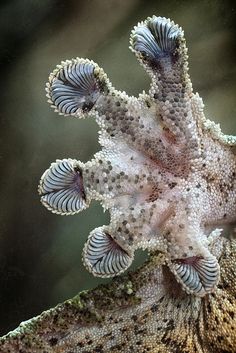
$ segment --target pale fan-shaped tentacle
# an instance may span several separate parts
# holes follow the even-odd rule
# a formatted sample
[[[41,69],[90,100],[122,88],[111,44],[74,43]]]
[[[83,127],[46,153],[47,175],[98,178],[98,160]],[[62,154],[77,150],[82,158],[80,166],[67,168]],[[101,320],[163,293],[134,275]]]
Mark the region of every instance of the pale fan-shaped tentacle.
[[[152,18],[149,18],[144,22],[139,23],[132,32],[131,37],[131,48],[139,58],[145,62],[148,62],[150,66],[154,67],[159,65],[161,58],[167,57],[175,54],[175,52],[179,44],[178,41],[183,35],[182,29],[180,28],[171,21],[165,18],[153,16]]]
[[[125,250],[115,241],[109,232],[108,228],[104,226],[95,229],[91,232],[83,250],[83,261],[85,266],[94,276],[103,277],[113,277],[118,275],[124,272],[131,264],[133,260],[133,252]]]
[[[46,87],[47,95],[52,106],[59,114],[76,116],[81,117],[87,112],[88,112],[95,106],[98,99],[103,95],[107,95],[112,88],[110,83],[104,71],[96,64],[92,61],[86,59],[78,58],[63,62],[51,73]]]
[[[54,213],[62,215],[71,215],[79,212],[88,206],[85,192],[83,183],[82,170],[79,165],[80,164],[78,161],[70,159],[65,159],[61,160],[58,160],[54,163],[52,163],[49,169],[47,169],[41,178],[39,186],[39,193],[41,197],[41,201],[44,206]]]
[[[192,88],[188,73],[188,59],[183,30],[171,20],[165,18],[153,16],[145,21],[138,24],[131,33],[131,49],[135,54],[145,69],[150,74],[152,81],[149,93],[153,100],[158,106],[160,116],[165,128],[173,134],[176,144],[179,148],[186,161],[200,156],[200,144],[197,121],[201,118],[197,113],[193,111],[191,106]]]
[[[161,161],[162,165],[166,168],[176,162],[176,167],[182,165],[182,147],[176,144],[175,136],[171,132],[166,129],[163,132],[162,120],[159,114],[159,110],[149,106],[143,99],[138,99],[133,97],[129,97],[125,94],[114,90],[104,72],[95,62],[78,58],[63,62],[51,74],[46,88],[49,101],[54,109],[61,114],[68,116],[84,117],[89,114],[96,116],[97,123],[100,125],[100,143],[105,146],[112,143],[116,143],[121,138],[132,148],[138,149],[142,153],[146,155],[152,160]]]
[[[181,64],[186,63],[186,49],[183,40],[183,32],[181,28],[172,21],[163,17],[158,17],[155,16],[147,18],[147,20],[138,24],[131,33],[130,44],[131,42],[131,50],[134,52],[138,59],[153,79],[157,79],[156,74],[158,71],[159,73],[160,86],[164,78],[170,78],[181,79],[180,74],[187,68],[180,65]],[[174,76],[174,70],[176,71]]]
[[[217,259],[213,256],[206,258],[196,257],[179,260],[174,260],[168,263],[171,270],[175,276],[177,280],[182,286],[187,293],[202,297],[203,296],[214,291],[218,283],[220,274],[220,270],[219,265]]]
[[[112,86],[103,70],[95,63],[87,59],[78,58],[63,62],[50,74],[46,89],[49,101],[54,109],[61,114],[68,116],[84,117],[89,114],[95,116],[97,121],[101,128],[100,135],[100,141],[102,145],[108,144],[114,142],[121,136],[130,146],[140,146],[140,141],[139,136],[146,133],[147,137],[150,132],[155,126],[156,132],[155,137],[162,133],[156,122],[156,113],[149,110],[146,103],[140,102],[137,98],[128,96],[123,92],[116,91]]]

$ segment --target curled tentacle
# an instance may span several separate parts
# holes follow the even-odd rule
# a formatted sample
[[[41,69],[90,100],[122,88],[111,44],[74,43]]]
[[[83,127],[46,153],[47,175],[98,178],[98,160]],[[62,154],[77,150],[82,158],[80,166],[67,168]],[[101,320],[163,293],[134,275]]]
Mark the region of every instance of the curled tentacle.
[[[83,250],[83,261],[85,266],[94,276],[103,277],[113,277],[118,275],[124,272],[131,264],[133,260],[133,253],[123,249],[112,237],[106,227],[99,227],[91,232]]]
[[[47,169],[41,178],[39,186],[39,193],[41,197],[41,201],[44,206],[51,211],[58,214],[63,215],[72,215],[79,212],[88,206],[85,192],[83,182],[82,172],[78,162],[76,160],[68,159],[64,159],[62,160],[58,160],[54,163],[52,163],[49,169]]]
[[[166,217],[166,206],[161,205],[157,211],[155,203],[142,203],[138,208],[128,207],[126,208],[117,206],[110,208],[111,214],[111,220],[110,225],[97,228],[92,231],[84,248],[83,255],[83,261],[87,269],[96,276],[105,277],[110,277],[115,276],[125,271],[131,264],[133,260],[135,250],[139,248],[146,249],[154,249],[165,252],[167,248],[166,242],[158,232],[158,228],[164,217]],[[159,216],[158,211],[161,213]]]
[[[97,121],[101,128],[100,135],[100,141],[102,145],[108,145],[112,143],[117,143],[117,139],[121,137],[129,146],[137,148],[146,153],[152,158],[164,158],[169,159],[173,158],[172,140],[171,143],[162,132],[162,128],[158,125],[156,112],[149,109],[145,103],[133,97],[129,97],[125,94],[114,90],[108,80],[106,75],[102,69],[92,61],[77,58],[70,61],[63,62],[50,75],[46,90],[49,101],[54,109],[61,114],[81,117],[90,112],[95,113]],[[169,144],[169,151],[165,148]],[[159,147],[160,153],[157,151]]]
[[[160,117],[165,127],[174,137],[184,159],[189,160],[195,153],[195,157],[200,155],[200,142],[198,138],[198,131],[197,120],[201,118],[192,108],[191,104],[192,92],[192,87],[188,72],[188,59],[183,30],[173,22],[166,18],[153,16],[145,21],[138,24],[131,33],[131,49],[135,54],[148,73],[150,74],[152,81],[150,91],[150,95],[158,106]]]
[[[153,16],[152,18],[148,18],[146,21],[139,24],[134,29],[131,35],[131,46],[132,50],[136,53],[138,57],[145,62],[149,62],[150,65],[154,67],[159,63],[160,59],[166,57],[170,56],[174,57],[176,50],[179,44],[178,41],[183,36],[183,32],[181,28],[180,28],[171,21],[165,18]]]
[[[175,260],[169,263],[169,267],[175,276],[177,280],[182,286],[187,293],[202,297],[203,296],[214,291],[218,283],[220,275],[220,270],[219,265],[217,259],[213,256],[206,258],[196,257],[188,258],[180,260]]]
[[[125,94],[114,90],[102,69],[92,61],[78,58],[63,62],[53,71],[49,78],[49,82],[46,89],[49,101],[59,114],[83,117],[89,113],[95,115],[97,122],[101,127],[100,136],[100,141],[102,145],[106,146],[112,143],[117,143],[117,139],[121,138],[132,148],[138,149],[141,153],[145,154],[152,160],[160,161],[166,168],[176,162],[176,168],[182,164],[182,146],[177,145],[173,134],[167,129],[163,130],[161,119],[159,112],[147,106],[143,100],[132,97],[129,97]]]
[[[101,95],[107,94],[111,86],[104,71],[93,62],[86,59],[77,58],[63,62],[52,72],[49,78],[49,81],[46,87],[47,95],[50,102],[57,112],[64,115],[81,116],[92,109]]]

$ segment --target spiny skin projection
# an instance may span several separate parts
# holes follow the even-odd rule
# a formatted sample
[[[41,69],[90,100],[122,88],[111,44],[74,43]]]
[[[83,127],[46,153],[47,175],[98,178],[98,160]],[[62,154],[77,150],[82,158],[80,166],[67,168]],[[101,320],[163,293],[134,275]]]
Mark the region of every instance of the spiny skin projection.
[[[83,261],[88,270],[96,276],[107,277],[117,276],[126,270],[133,261],[135,250],[139,248],[159,251],[165,254],[168,267],[186,292],[201,297],[215,290],[220,276],[220,268],[217,260],[210,250],[210,245],[221,233],[223,224],[235,222],[236,208],[236,162],[233,147],[236,143],[236,138],[232,136],[225,136],[217,125],[205,118],[202,101],[198,94],[193,92],[188,72],[187,51],[183,30],[169,19],[154,16],[138,24],[131,33],[131,48],[139,61],[151,78],[151,85],[148,94],[144,93],[135,98],[114,89],[103,70],[91,60],[78,58],[62,62],[50,75],[46,90],[50,102],[55,111],[66,116],[84,117],[94,116],[99,126],[99,141],[102,147],[92,160],[85,163],[70,159],[57,160],[42,176],[39,187],[42,202],[50,211],[63,215],[69,215],[77,213],[88,206],[92,199],[99,200],[105,209],[110,210],[111,224],[94,229],[89,236],[83,251]]]

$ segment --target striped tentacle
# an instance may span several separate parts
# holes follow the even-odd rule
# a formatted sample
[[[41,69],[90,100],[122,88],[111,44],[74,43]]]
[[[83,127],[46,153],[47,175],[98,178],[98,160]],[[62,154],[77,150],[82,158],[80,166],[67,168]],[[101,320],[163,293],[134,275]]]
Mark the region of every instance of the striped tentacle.
[[[181,284],[183,288],[187,293],[196,295],[201,297],[213,291],[218,283],[219,279],[220,272],[219,265],[217,259],[213,256],[208,258],[204,258],[196,257],[179,260],[174,260],[169,263],[169,267],[176,277],[177,281]]]
[[[103,277],[113,277],[118,275],[125,271],[131,264],[133,260],[133,254],[129,253],[120,246],[112,237],[108,232],[107,227],[100,227],[93,230],[90,234],[87,242],[85,245],[83,252],[83,261],[85,266],[94,276]]]
[[[69,115],[81,117],[87,112],[91,111],[100,96],[107,93],[111,87],[111,85],[104,71],[95,63],[87,59],[77,58],[61,63],[50,75],[46,88],[47,96],[53,108],[60,114],[68,116]]]
[[[58,160],[54,163],[52,163],[49,169],[47,169],[41,178],[39,186],[39,193],[41,196],[41,201],[44,206],[51,211],[58,214],[63,215],[71,215],[79,212],[83,209],[87,207],[86,198],[83,183],[82,170],[79,166],[77,160],[67,159]]]

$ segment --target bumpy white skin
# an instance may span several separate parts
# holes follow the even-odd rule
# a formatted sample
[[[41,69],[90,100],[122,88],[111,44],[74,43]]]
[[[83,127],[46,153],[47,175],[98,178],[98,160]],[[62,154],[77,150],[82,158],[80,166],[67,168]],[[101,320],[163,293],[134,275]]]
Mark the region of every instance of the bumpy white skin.
[[[236,145],[235,137],[223,135],[219,127],[204,117],[202,100],[197,94],[193,94],[191,83],[188,75],[187,52],[182,29],[167,19],[153,16],[135,27],[131,35],[131,49],[152,79],[149,94],[141,94],[138,99],[117,91],[112,87],[105,74],[94,62],[78,58],[64,62],[50,75],[47,91],[49,101],[58,113],[77,117],[94,116],[100,128],[99,139],[102,149],[92,160],[84,164],[79,161],[71,160],[56,161],[44,174],[40,182],[39,191],[42,203],[53,212],[60,214],[75,214],[88,206],[91,199],[100,200],[105,209],[109,209],[111,217],[111,224],[96,229],[91,233],[84,249],[84,264],[96,276],[108,277],[117,275],[126,270],[132,262],[134,251],[138,248],[157,249],[166,253],[168,265],[186,291],[201,296],[213,291],[218,282],[220,273],[217,259],[210,253],[209,244],[222,232],[218,227],[235,220],[236,210],[236,184],[235,180],[236,162],[231,146]]]

